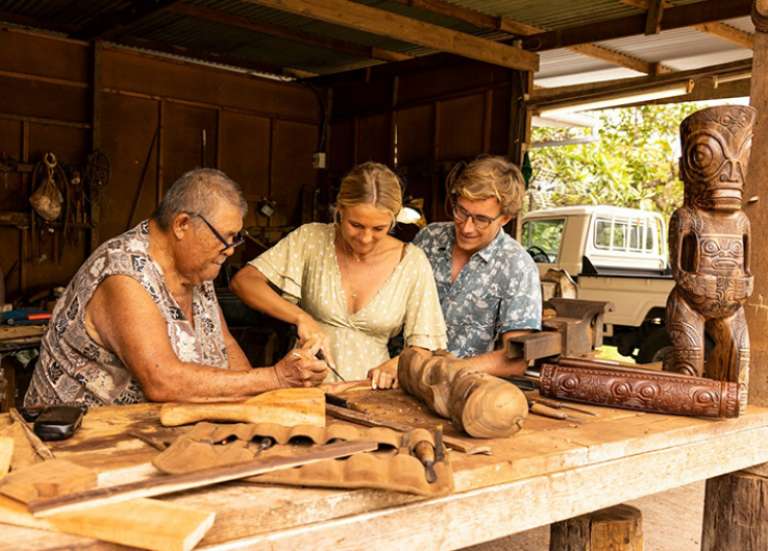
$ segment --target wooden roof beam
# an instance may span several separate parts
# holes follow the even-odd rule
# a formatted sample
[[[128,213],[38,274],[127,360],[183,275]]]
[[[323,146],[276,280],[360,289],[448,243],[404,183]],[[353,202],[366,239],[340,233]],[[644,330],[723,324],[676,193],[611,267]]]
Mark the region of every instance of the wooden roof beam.
[[[693,25],[693,28],[699,31],[713,35],[744,48],[752,49],[753,39],[753,34],[724,23],[717,21]],[[620,0],[623,4],[635,7],[644,10],[648,10],[652,0]],[[671,7],[671,4],[665,0],[661,3],[664,9]]]
[[[437,50],[496,65],[520,70],[533,71],[538,70],[538,56],[520,48],[496,42],[403,16],[395,13],[346,0],[244,0],[244,1],[354,29]]]
[[[646,19],[645,35],[652,35],[659,34],[661,27],[661,20],[663,16],[663,12],[665,7],[665,2],[662,0],[648,0],[648,5]]]
[[[566,47],[593,42],[644,34],[647,19],[645,14],[638,14],[596,23],[597,22],[541,33],[523,38],[523,45],[527,50],[540,51]],[[751,7],[751,0],[704,0],[699,2],[669,8],[665,10],[660,29],[665,30],[686,27],[749,15]]]
[[[261,24],[249,18],[227,13],[223,11],[204,7],[199,5],[178,4],[168,9],[172,13],[225,25],[289,40],[358,57],[387,61],[402,61],[414,57],[404,53],[368,46],[337,39],[324,37],[289,27],[272,24]]]
[[[603,82],[572,85],[553,88],[536,88],[527,99],[528,105],[541,107],[576,99],[595,98],[612,92],[629,91],[637,91],[669,84],[684,82],[691,79],[695,80],[706,77],[742,75],[751,71],[752,67],[752,59],[747,59],[733,62],[705,67],[684,71],[677,71],[663,75],[636,77]]]
[[[268,64],[245,59],[235,56],[214,54],[209,51],[198,50],[193,48],[184,47],[161,41],[131,38],[123,38],[119,41],[119,45],[148,50],[176,56],[186,57],[196,60],[214,64],[227,65],[240,69],[263,73],[299,78],[305,78],[315,76],[315,74],[298,69]]]
[[[468,23],[481,29],[500,31],[521,36],[526,36],[544,32],[545,29],[511,19],[505,16],[492,16],[474,10],[451,4],[442,0],[394,0],[401,4],[413,7]],[[649,62],[634,56],[596,44],[583,44],[569,49],[583,55],[601,60],[616,65],[647,74],[655,74],[672,71],[671,68],[655,63]]]
[[[113,37],[122,30],[143,20],[167,9],[180,2],[180,0],[133,0],[130,7],[123,10],[103,13],[86,23],[80,30],[75,33],[73,37],[85,40],[108,39]]]

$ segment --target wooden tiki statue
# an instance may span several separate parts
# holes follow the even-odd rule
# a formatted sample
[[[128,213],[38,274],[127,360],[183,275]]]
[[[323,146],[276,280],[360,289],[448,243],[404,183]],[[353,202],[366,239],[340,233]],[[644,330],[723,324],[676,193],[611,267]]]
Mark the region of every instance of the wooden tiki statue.
[[[672,363],[666,368],[683,373],[742,383],[746,389],[749,359],[749,339],[743,304],[752,291],[753,279],[749,266],[750,228],[748,219],[742,208],[742,197],[750,152],[752,128],[756,116],[754,108],[746,106],[719,106],[701,110],[685,118],[680,127],[682,147],[680,171],[684,186],[684,205],[675,212],[670,220],[669,235],[670,260],[676,285],[670,294],[667,305],[667,324],[674,348]],[[705,367],[705,330],[716,342]]]

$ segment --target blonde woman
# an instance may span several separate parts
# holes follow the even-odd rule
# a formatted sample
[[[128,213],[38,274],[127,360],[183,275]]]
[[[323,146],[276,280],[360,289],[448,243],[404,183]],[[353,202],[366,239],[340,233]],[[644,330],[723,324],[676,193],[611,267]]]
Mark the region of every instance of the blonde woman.
[[[345,380],[364,379],[372,368],[378,368],[374,385],[390,386],[396,359],[389,357],[388,340],[402,331],[406,345],[421,347],[432,350],[446,347],[446,329],[430,264],[422,250],[413,245],[403,243],[389,234],[402,207],[402,190],[397,176],[383,164],[368,162],[356,167],[343,178],[337,198],[334,222],[330,224],[311,223],[302,226],[244,267],[234,278],[231,289],[249,306],[296,326],[301,342],[320,337],[324,343],[323,352]],[[270,283],[282,291],[282,296],[270,288]]]

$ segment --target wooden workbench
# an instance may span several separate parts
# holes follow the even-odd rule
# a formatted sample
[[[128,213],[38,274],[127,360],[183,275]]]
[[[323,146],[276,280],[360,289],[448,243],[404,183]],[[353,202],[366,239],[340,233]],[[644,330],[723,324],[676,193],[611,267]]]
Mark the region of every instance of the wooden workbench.
[[[595,418],[575,413],[578,423],[530,416],[523,431],[510,439],[490,441],[493,456],[469,456],[452,451],[456,488],[455,494],[435,499],[374,490],[331,490],[270,486],[242,482],[225,484],[162,498],[217,512],[216,521],[200,547],[227,549],[251,548],[288,549],[450,549],[492,539],[768,461],[768,408],[751,407],[740,419],[722,421],[646,414],[584,406],[598,414]],[[142,405],[92,409],[85,418],[82,428],[72,440],[52,446],[57,456],[104,470],[145,463],[157,451],[124,433],[128,430],[152,430],[157,427],[158,405]],[[0,549],[61,549],[70,545],[89,549],[108,549],[116,546],[84,538],[3,525]],[[376,392],[355,392],[355,400],[374,413],[402,421],[435,421],[398,391]],[[0,428],[9,422],[6,416],[0,416]]]

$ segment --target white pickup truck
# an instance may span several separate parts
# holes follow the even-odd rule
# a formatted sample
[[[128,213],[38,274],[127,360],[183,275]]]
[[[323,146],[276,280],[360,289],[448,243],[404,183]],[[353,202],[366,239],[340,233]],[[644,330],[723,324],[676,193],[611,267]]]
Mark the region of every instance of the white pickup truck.
[[[536,262],[543,278],[542,287],[544,298],[560,295],[589,300],[611,301],[615,309],[605,316],[605,342],[616,346],[620,354],[633,357],[640,363],[660,361],[671,347],[664,325],[667,296],[674,285],[667,259],[666,224],[660,214],[654,212],[606,206],[574,206],[532,211],[523,217],[520,241]],[[564,275],[560,274],[561,283],[555,283],[558,277],[545,276],[550,269],[565,270],[575,284],[562,282]]]

